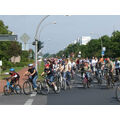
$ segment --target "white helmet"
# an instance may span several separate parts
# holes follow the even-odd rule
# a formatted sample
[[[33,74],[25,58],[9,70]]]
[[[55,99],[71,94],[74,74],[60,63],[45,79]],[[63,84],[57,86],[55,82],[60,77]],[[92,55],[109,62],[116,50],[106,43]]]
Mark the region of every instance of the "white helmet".
[[[28,64],[28,67],[32,67],[34,65],[32,64]]]

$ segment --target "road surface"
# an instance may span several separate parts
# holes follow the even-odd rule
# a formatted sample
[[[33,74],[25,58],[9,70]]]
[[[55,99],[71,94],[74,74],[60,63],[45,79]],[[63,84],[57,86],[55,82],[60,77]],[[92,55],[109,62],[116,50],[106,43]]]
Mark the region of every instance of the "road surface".
[[[34,92],[30,95],[23,95],[25,94],[19,95],[14,95],[6,96],[1,94],[0,97],[0,105],[120,105],[120,102],[117,101],[115,97],[115,88],[113,89],[100,88],[96,85],[88,89],[84,89],[81,85],[77,84],[73,84],[73,88],[71,90],[67,89],[66,91],[62,90],[60,94],[55,94],[55,93],[51,91],[49,95],[45,96],[46,95],[41,95],[37,94]],[[76,77],[75,80],[77,80],[80,78]]]

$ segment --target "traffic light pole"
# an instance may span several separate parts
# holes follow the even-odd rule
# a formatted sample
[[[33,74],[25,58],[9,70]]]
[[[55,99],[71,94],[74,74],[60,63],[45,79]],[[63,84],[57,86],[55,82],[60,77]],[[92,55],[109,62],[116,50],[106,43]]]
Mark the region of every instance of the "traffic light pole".
[[[38,47],[37,49],[38,43],[38,32],[41,25],[44,20],[48,17],[50,16],[48,15],[46,15],[46,16],[42,18],[42,19],[38,25],[36,30],[35,39],[35,65],[37,72],[38,70],[37,59],[38,53],[38,49],[37,51]]]
[[[35,67],[38,72],[38,68],[37,59],[37,55],[38,57],[37,53],[38,49],[37,51],[38,47],[37,48],[38,44],[38,40],[35,39]]]

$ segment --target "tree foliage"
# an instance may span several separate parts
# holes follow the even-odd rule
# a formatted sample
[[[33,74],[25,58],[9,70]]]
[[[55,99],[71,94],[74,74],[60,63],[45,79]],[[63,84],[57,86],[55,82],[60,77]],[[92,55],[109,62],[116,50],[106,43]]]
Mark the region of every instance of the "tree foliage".
[[[101,45],[101,41],[103,45],[103,47],[106,47],[105,56],[106,57],[120,57],[120,31],[115,31],[111,34],[113,35],[110,37],[106,35],[102,36],[102,37],[97,39],[93,39],[90,41],[85,45],[80,45],[79,43],[73,44],[68,45],[66,49],[60,51],[55,55],[60,57],[64,56],[63,55],[67,57],[73,52],[75,55],[75,57],[77,57],[80,50],[82,54],[81,53],[82,57],[93,57],[91,56],[101,57],[101,50],[102,52]]]

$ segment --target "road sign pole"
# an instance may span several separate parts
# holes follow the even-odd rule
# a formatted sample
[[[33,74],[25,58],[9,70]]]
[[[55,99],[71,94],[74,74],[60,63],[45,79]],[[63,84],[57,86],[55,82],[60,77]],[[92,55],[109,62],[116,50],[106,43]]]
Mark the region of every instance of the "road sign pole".
[[[2,75],[2,69],[0,65],[0,75]]]

